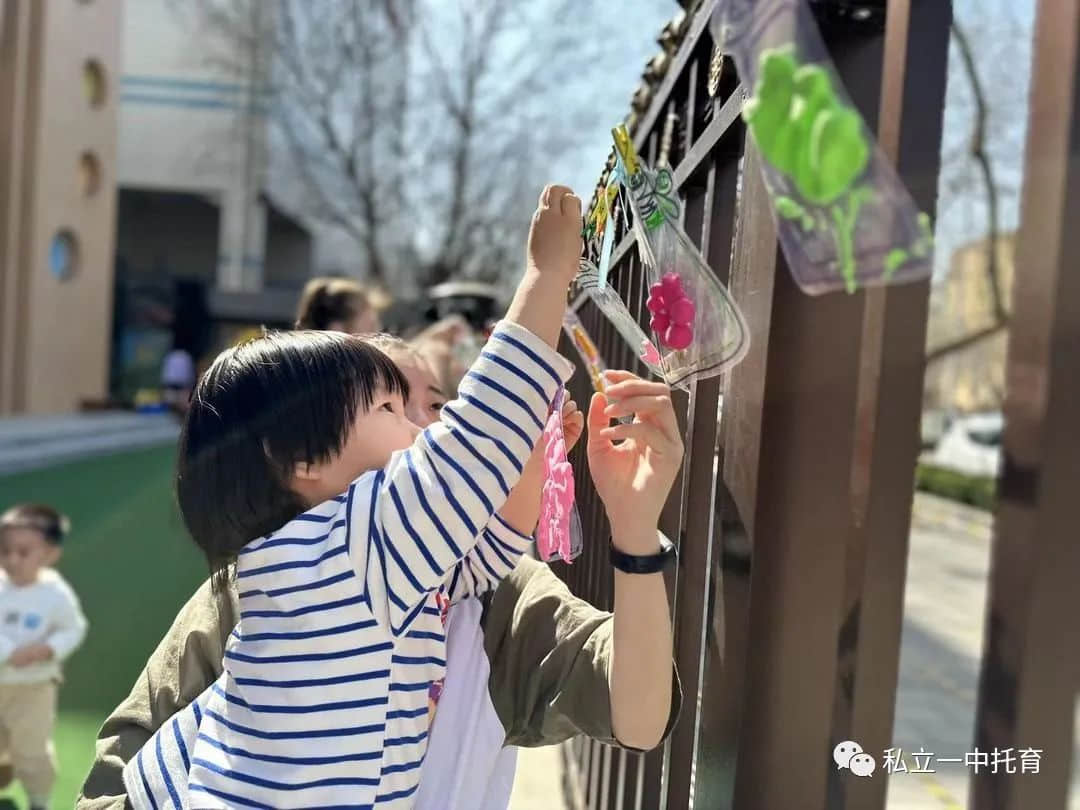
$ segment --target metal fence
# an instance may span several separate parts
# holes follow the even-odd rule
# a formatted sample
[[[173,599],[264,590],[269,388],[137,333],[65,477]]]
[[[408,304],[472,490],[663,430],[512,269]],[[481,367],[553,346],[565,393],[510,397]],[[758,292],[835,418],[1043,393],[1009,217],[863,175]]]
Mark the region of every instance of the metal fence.
[[[675,626],[675,653],[685,696],[681,719],[665,748],[642,757],[579,739],[565,749],[567,797],[573,805],[597,810],[640,808],[769,810],[884,807],[887,778],[842,781],[830,758],[834,743],[856,736],[870,751],[891,746],[915,461],[918,453],[929,285],[925,282],[850,294],[809,297],[796,288],[778,248],[766,193],[739,117],[743,94],[731,65],[714,54],[707,23],[715,2],[704,1],[684,25],[647,102],[631,117],[638,153],[671,164],[684,204],[684,227],[742,307],[753,333],[750,354],[731,374],[701,382],[675,399],[688,450],[660,527],[680,544],[680,564],[668,581]],[[1000,483],[984,654],[978,694],[976,744],[1004,748],[1038,736],[1047,750],[1072,751],[1073,707],[1080,681],[1079,542],[1065,510],[1080,485],[1080,373],[1080,273],[1067,273],[1066,256],[1078,256],[1080,209],[1080,0],[1038,0],[1027,158],[1008,367],[1004,470]],[[848,90],[923,211],[935,212],[951,10],[948,0],[814,3],[830,50]],[[580,447],[573,458],[585,535],[596,545],[577,564],[557,567],[572,589],[605,609],[611,606],[614,582],[600,543],[608,528]],[[972,807],[1053,810],[1066,806],[1069,759],[1058,757],[1036,778],[1021,780],[984,771],[972,783]],[[644,326],[646,281],[630,234],[619,231],[610,280]],[[593,305],[583,298],[574,305],[610,366],[641,369],[632,353]],[[573,392],[580,403],[589,396],[587,375],[578,374]]]

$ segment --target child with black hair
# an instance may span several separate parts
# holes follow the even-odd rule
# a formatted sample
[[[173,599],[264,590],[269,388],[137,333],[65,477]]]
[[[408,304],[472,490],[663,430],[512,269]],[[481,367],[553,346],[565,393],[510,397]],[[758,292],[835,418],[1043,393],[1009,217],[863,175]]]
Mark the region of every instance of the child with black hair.
[[[566,187],[545,188],[529,233],[527,269],[508,312],[439,421],[422,431],[404,415],[409,383],[390,359],[366,339],[339,333],[298,333],[265,336],[224,352],[197,385],[180,442],[177,483],[180,507],[187,527],[206,555],[218,586],[236,577],[241,618],[227,645],[222,677],[151,738],[123,773],[134,808],[324,807],[412,807],[430,728],[429,687],[446,673],[445,615],[449,602],[494,588],[528,548],[532,539],[516,526],[513,490],[537,445],[549,407],[573,367],[555,352],[569,285],[581,254],[581,203]],[[453,576],[465,564],[472,576]]]
[[[55,719],[57,685],[61,675],[61,662],[79,646],[88,627],[77,598],[67,582],[51,568],[60,558],[62,542],[68,530],[68,519],[49,506],[23,503],[7,510],[0,519],[0,654],[0,782],[10,781],[12,774],[21,781],[29,797],[31,810],[44,810],[57,776],[52,736]]]

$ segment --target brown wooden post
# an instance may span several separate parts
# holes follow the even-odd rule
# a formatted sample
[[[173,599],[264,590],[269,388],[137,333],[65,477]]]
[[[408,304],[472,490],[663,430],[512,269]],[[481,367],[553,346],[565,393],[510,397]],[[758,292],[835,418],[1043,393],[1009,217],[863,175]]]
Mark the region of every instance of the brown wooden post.
[[[974,777],[970,806],[976,810],[1058,810],[1066,806],[1073,746],[1074,703],[1080,684],[1080,540],[1076,526],[1076,506],[1080,483],[1080,434],[1075,423],[1080,407],[1080,277],[1076,265],[1080,241],[1080,0],[1039,0],[1035,26],[1028,134],[1006,382],[1004,457],[992,554],[987,625],[976,716],[976,747],[985,752],[1013,749],[1015,774],[983,769]],[[1022,749],[1041,749],[1038,774],[1022,772]]]
[[[854,738],[882,764],[884,749],[891,747],[898,673],[914,469],[919,446],[929,281],[867,291],[863,325],[851,487],[854,525],[848,541],[842,623],[836,649],[838,665],[831,744]],[[935,211],[952,3],[935,0],[890,0],[888,10],[878,131],[881,147],[893,158],[917,205],[932,217]],[[830,769],[831,795],[843,795],[848,808],[884,808],[888,778],[882,769],[872,779],[849,779],[846,772]]]
[[[763,284],[771,277],[773,289],[759,418],[742,403],[724,455],[730,459],[757,459],[757,468],[729,470],[736,507],[750,527],[753,547],[747,655],[733,806],[742,810],[795,806],[805,809],[883,807],[882,778],[869,788],[837,780],[831,753],[837,734],[859,738],[862,725],[874,739],[868,749],[891,734],[902,603],[903,565],[918,427],[927,284],[867,293],[808,296],[797,289],[781,256],[773,276],[768,261],[761,266]],[[929,81],[929,97],[917,100],[931,113],[902,124],[923,130],[929,162],[914,157],[918,135],[910,134],[909,175],[929,169],[923,185],[935,181],[948,23],[948,4],[915,1],[910,16],[928,15],[915,27],[894,18],[888,39],[891,82],[899,70],[904,91],[885,99],[883,122],[895,129],[901,94],[906,112]],[[886,37],[870,32],[831,30],[829,34],[837,67],[852,97],[873,127],[878,111]],[[927,68],[903,73],[906,57],[917,49]],[[908,17],[908,3],[891,0],[890,15]],[[924,208],[934,196],[922,194]]]

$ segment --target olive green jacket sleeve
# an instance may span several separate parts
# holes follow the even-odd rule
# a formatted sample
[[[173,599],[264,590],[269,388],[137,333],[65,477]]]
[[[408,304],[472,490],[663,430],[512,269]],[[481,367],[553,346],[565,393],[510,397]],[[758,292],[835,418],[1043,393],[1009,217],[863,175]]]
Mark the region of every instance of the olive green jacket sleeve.
[[[225,643],[237,620],[238,612],[234,590],[216,596],[205,582],[179,612],[167,634],[150,657],[128,697],[114,710],[101,729],[97,740],[95,760],[76,803],[76,810],[123,810],[128,804],[122,776],[123,768],[157,729],[211,685],[221,672]]]
[[[545,563],[525,557],[496,590],[484,618],[484,644],[491,667],[489,691],[497,713],[507,731],[506,744],[529,747],[556,744],[580,734],[622,748],[612,730],[609,683],[614,617],[573,596]],[[673,665],[672,704],[664,739],[670,734],[681,708],[681,688]]]

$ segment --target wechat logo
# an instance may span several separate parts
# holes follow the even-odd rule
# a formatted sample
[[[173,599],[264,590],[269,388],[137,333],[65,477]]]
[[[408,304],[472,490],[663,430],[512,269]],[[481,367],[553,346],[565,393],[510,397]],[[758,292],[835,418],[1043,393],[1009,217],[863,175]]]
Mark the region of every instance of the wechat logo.
[[[833,758],[839,770],[848,769],[857,777],[870,777],[876,767],[876,760],[869,754],[864,752],[862,746],[857,742],[849,740],[840,743],[834,748]]]

